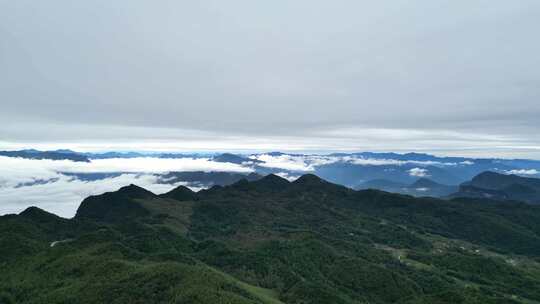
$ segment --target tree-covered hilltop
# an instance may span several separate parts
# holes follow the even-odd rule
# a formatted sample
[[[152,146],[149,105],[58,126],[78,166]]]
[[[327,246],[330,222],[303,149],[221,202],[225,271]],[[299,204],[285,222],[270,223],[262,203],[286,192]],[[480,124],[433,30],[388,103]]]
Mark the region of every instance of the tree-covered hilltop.
[[[469,199],[447,201],[399,195],[373,190],[356,191],[324,181],[313,175],[305,175],[292,183],[273,174],[255,181],[243,180],[227,187],[217,186],[196,193],[182,187],[158,196],[134,185],[84,200],[73,220],[63,219],[36,208],[30,208],[20,214],[0,217],[0,303],[345,303],[355,304],[366,303],[540,303],[540,208],[522,203]]]

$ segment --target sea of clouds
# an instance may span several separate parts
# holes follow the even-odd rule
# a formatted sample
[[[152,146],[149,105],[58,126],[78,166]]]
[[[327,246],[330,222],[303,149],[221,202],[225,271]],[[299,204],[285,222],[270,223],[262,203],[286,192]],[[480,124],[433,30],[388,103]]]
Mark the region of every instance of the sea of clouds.
[[[253,172],[253,163],[247,164],[239,164],[216,162],[209,158],[176,158],[172,159],[149,157],[127,158],[94,159],[89,162],[76,162],[68,160],[40,160],[6,157],[0,156],[0,214],[18,213],[30,206],[36,206],[61,216],[69,218],[73,216],[81,201],[88,196],[116,190],[128,184],[135,184],[158,194],[166,192],[179,185],[188,185],[182,182],[174,184],[167,184],[160,180],[158,174],[174,171],[213,171],[246,173]],[[341,156],[297,155],[281,154],[283,155],[257,154],[249,157],[254,160],[258,160],[257,166],[285,170],[277,174],[292,181],[303,173],[315,171],[317,167],[339,162],[347,162],[358,165],[403,165],[409,163],[414,163],[420,165],[454,165],[444,163],[400,161],[389,159],[376,159]],[[96,180],[82,180],[70,174],[75,173],[116,173],[111,176]],[[428,175],[424,168],[415,168],[409,173],[419,177]]]
[[[89,162],[75,162],[67,160],[36,160],[6,157],[0,157],[0,214],[18,213],[30,206],[36,206],[60,216],[69,218],[73,216],[81,201],[88,196],[116,190],[130,184],[135,184],[158,194],[166,192],[179,185],[188,185],[182,182],[174,184],[167,184],[161,183],[157,174],[173,171],[222,171],[248,173],[254,170],[237,164],[215,162],[207,158],[195,158],[165,159],[148,157],[125,159],[100,159]],[[113,176],[91,181],[81,180],[74,176],[67,175],[62,173],[120,173]]]
[[[404,160],[369,158],[353,155],[306,155],[284,154],[254,154],[249,156],[249,160],[242,164],[226,163],[213,161],[211,157],[177,158],[140,157],[130,158],[93,159],[89,162],[76,162],[68,160],[35,160],[0,156],[0,214],[18,213],[30,206],[36,206],[63,217],[72,217],[82,200],[88,196],[116,190],[130,184],[135,184],[158,194],[166,192],[179,185],[185,185],[197,191],[202,188],[182,182],[171,184],[160,178],[160,174],[185,171],[226,172],[248,173],[258,171],[257,167],[271,169],[275,173],[291,181],[308,172],[316,172],[318,167],[338,163],[347,163],[359,166],[395,166],[414,165],[407,172],[411,177],[430,177],[429,166],[448,167],[475,165],[471,160],[457,163],[447,162]],[[504,173],[529,176],[540,174],[537,169],[515,169]],[[100,179],[90,180],[77,178],[81,174],[95,174],[103,174]]]
[[[278,168],[291,171],[304,172],[315,171],[316,167],[336,163],[348,163],[363,166],[400,166],[407,165],[430,166],[437,166],[441,167],[450,166],[456,166],[460,165],[465,166],[475,164],[472,161],[454,162],[424,161],[387,159],[381,158],[370,158],[358,156],[336,156],[314,155],[295,155],[283,154],[279,155],[263,154],[249,156],[252,159],[262,161],[259,165],[263,167],[274,168]]]

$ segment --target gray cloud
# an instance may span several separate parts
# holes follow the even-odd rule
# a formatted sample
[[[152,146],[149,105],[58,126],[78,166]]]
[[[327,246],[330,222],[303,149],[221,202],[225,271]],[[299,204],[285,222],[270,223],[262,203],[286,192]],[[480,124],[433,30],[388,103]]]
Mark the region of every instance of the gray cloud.
[[[540,3],[536,1],[378,1],[196,1],[73,1],[61,0],[42,2],[22,0],[0,2],[0,120],[0,140],[6,143],[116,143],[165,143],[180,149],[185,142],[194,147],[245,148],[350,149],[468,150],[495,152],[511,155],[538,156],[540,103],[540,41],[534,37],[540,25]]]

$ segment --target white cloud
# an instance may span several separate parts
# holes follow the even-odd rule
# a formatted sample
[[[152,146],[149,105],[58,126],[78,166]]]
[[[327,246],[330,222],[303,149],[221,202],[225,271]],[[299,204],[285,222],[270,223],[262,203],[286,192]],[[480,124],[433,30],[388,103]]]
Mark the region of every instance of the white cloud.
[[[50,161],[33,160],[29,160],[18,158],[0,157],[0,188],[9,187],[14,187],[19,184],[24,183],[31,183],[37,180],[48,180],[59,177],[58,173],[50,168]]]
[[[74,215],[77,208],[81,201],[88,196],[116,190],[121,187],[133,183],[156,193],[166,192],[174,187],[184,183],[177,183],[173,185],[158,183],[158,177],[153,173],[163,173],[171,171],[215,171],[250,172],[254,170],[235,164],[214,162],[208,159],[195,159],[189,158],[173,159],[146,158],[93,160],[89,163],[77,162],[66,160],[34,160],[18,158],[0,157],[0,214],[17,213],[30,206],[36,206],[64,217],[70,217]],[[124,174],[115,177],[93,181],[82,181],[75,178],[61,174],[61,172],[74,173],[104,173],[115,172]],[[23,185],[42,181],[42,183],[27,186]]]
[[[404,161],[395,160],[391,159],[380,159],[366,158],[348,157],[344,157],[343,160],[357,165],[370,165],[374,166],[393,165],[403,165],[407,163]]]
[[[327,165],[338,162],[342,161],[342,159],[338,157],[327,156],[323,156],[309,155],[310,156],[306,156],[307,160],[311,166],[315,166],[313,167]]]
[[[417,177],[425,177],[429,176],[428,171],[427,169],[421,168],[411,168],[413,169],[408,170],[410,176]]]
[[[64,172],[85,172],[89,173],[102,172],[142,172],[161,173],[173,171],[203,171],[207,172],[214,171],[241,172],[252,172],[253,170],[237,164],[229,163],[214,162],[207,158],[190,158],[170,159],[145,157],[139,158],[121,159],[106,159],[94,160],[90,163],[84,163],[80,162],[75,164],[71,163],[65,169],[57,170]]]
[[[103,159],[93,160],[89,163],[83,162],[75,162],[67,160],[37,160],[6,157],[0,156],[0,187],[6,187],[15,186],[21,183],[29,183],[38,180],[47,180],[59,177],[57,172],[78,173],[106,173],[110,172],[131,173],[163,173],[173,171],[216,171],[239,172],[247,173],[253,171],[253,169],[236,164],[215,162],[205,158],[197,158],[165,159],[148,157],[125,159]]]
[[[0,214],[18,213],[30,206],[35,206],[63,217],[69,218],[74,216],[77,209],[82,200],[91,195],[101,194],[110,191],[115,191],[120,188],[130,184],[135,184],[158,194],[166,192],[183,183],[178,183],[173,185],[165,184],[159,184],[157,176],[146,174],[124,174],[119,176],[95,181],[83,181],[70,177],[60,175],[57,181],[49,183],[37,185],[21,187],[12,187],[2,188],[0,192]]]
[[[291,182],[294,181],[300,177],[300,175],[293,175],[286,172],[278,172],[280,173],[276,173],[276,175],[288,180],[289,181]]]
[[[403,160],[389,159],[361,158],[363,157],[344,157],[343,160],[359,165],[367,165],[378,166],[391,165],[400,166],[410,164],[422,166],[456,166],[457,163],[448,162],[428,161]],[[471,165],[475,163],[468,161],[464,161],[459,164],[466,165]]]
[[[341,157],[317,155],[280,155],[276,156],[264,154],[255,155],[250,158],[255,159],[265,162],[258,165],[265,167],[276,168],[293,171],[314,171],[317,166],[321,166],[339,162],[349,163],[364,166],[401,166],[409,164],[421,166],[455,166],[459,163],[446,162],[430,161],[400,160],[392,159],[367,158],[354,156],[345,156]],[[475,163],[468,161],[466,161],[458,164],[465,165],[471,165]]]
[[[509,174],[522,175],[535,175],[540,174],[540,171],[539,171],[535,169],[516,169],[512,170],[509,170],[505,172]]]
[[[270,168],[275,168],[293,171],[314,171],[314,166],[307,163],[306,157],[302,156],[282,155],[277,155],[277,156],[266,154],[252,155],[250,158],[265,162],[258,165]]]

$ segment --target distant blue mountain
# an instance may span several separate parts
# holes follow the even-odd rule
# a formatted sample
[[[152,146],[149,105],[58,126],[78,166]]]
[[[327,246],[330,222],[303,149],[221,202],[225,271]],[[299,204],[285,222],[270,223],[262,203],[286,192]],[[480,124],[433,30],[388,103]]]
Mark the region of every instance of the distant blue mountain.
[[[406,194],[419,197],[429,196],[432,197],[445,197],[457,191],[459,187],[440,184],[426,178],[421,178],[411,184],[406,184],[380,179],[369,181],[355,187],[356,190],[373,189],[381,190],[394,193]]]
[[[213,161],[227,163],[241,164],[249,162],[259,162],[261,161],[251,159],[247,157],[235,154],[228,153],[225,153],[214,156],[212,159]]]
[[[10,151],[0,151],[0,156],[13,157],[28,159],[34,159],[65,160],[69,160],[79,162],[89,162],[89,159],[83,154],[68,150],[44,151],[40,151],[32,149],[26,149],[28,150]]]
[[[150,157],[161,158],[175,159],[182,158],[197,158],[208,157],[211,155],[204,153],[167,153],[145,152],[134,152],[136,151],[118,152],[113,151],[109,152],[104,152],[98,153],[92,152],[82,153],[90,159],[101,159],[122,158],[126,159],[131,158]]]
[[[105,152],[103,153],[84,153],[84,155],[91,159],[101,159],[120,158],[132,158],[143,157],[147,155],[142,153],[136,152]]]

